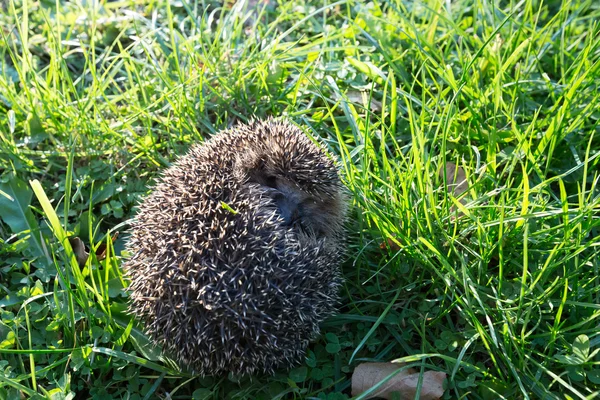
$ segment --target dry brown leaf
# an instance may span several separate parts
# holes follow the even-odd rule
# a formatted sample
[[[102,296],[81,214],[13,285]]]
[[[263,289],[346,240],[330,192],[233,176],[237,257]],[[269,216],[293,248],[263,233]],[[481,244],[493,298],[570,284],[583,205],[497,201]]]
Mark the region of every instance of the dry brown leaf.
[[[79,266],[82,268],[84,267],[89,257],[89,253],[86,246],[82,240],[78,237],[70,237],[69,240],[70,243],[77,260]],[[96,256],[99,261],[103,260],[106,256],[107,248],[106,243],[104,240],[98,247],[95,252]],[[117,231],[111,239],[114,244],[114,242],[118,236],[118,232]]]
[[[463,168],[452,162],[446,162],[445,167],[448,190],[454,197],[458,197],[462,194],[468,190],[468,183],[466,178],[466,174]],[[439,175],[443,177],[444,172],[445,171],[441,170]]]
[[[107,248],[106,241],[102,241],[102,242],[98,247],[95,252],[98,260],[100,261],[104,259],[106,256]],[[115,232],[111,239],[111,242],[114,243],[119,234],[119,232]]]
[[[70,237],[69,240],[70,243],[77,260],[79,267],[82,268],[86,264],[89,254],[86,250],[85,244],[83,242],[79,237]]]
[[[367,391],[375,386],[395,371],[403,366],[397,363],[364,363],[357,366],[352,377],[352,396],[356,396]],[[417,391],[417,387],[419,379],[419,373],[410,368],[403,371],[399,372],[372,393],[369,398],[379,397],[385,399],[391,399],[393,393],[397,393],[400,399],[414,399]],[[444,392],[443,383],[446,377],[446,373],[434,371],[428,371],[423,374],[422,381],[421,391],[419,399],[424,400],[433,400],[442,398]]]
[[[365,107],[370,106],[370,110],[373,112],[380,112],[382,109],[382,103],[371,97],[369,100],[369,94],[366,92],[355,90],[349,90],[346,94],[347,99],[354,103],[358,103]]]
[[[447,182],[448,193],[457,198],[459,197],[468,190],[468,182],[466,178],[466,174],[463,168],[452,162],[446,162],[445,166],[445,170]],[[467,199],[464,197],[458,201],[463,205],[467,204]],[[456,206],[452,205],[449,209],[452,214],[456,210]],[[444,171],[443,168],[440,172],[440,175],[443,179]],[[456,217],[452,215],[450,220],[454,221]],[[463,215],[462,211],[459,210],[458,214],[459,216]]]
[[[379,246],[381,250],[385,250],[389,249],[391,251],[396,252],[394,251],[399,251],[401,248],[398,243],[398,238],[392,239],[394,238],[388,238],[381,242]]]

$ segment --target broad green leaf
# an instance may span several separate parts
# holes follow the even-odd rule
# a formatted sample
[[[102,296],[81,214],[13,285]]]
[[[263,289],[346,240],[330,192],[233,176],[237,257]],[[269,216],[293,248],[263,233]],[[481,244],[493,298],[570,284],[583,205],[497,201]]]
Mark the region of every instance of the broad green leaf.
[[[564,364],[571,365],[575,366],[583,364],[585,361],[585,359],[583,359],[578,355],[557,355],[556,354],[555,359]]]
[[[573,355],[577,357],[582,359],[584,362],[588,360],[590,345],[589,338],[585,335],[582,334],[577,337],[574,342],[573,347]]]
[[[192,399],[195,400],[206,400],[211,398],[212,396],[212,391],[208,389],[202,388],[194,391],[192,395]]]
[[[0,340],[0,349],[10,348],[14,348],[13,347],[15,343],[15,335],[13,331],[9,329],[6,333],[5,337],[1,337]]]
[[[586,376],[591,382],[595,384],[600,385],[600,369],[594,369],[592,370],[587,372]]]
[[[331,354],[333,354],[338,353],[341,349],[341,345],[340,347],[339,343],[328,343],[326,346],[326,351]]]
[[[298,383],[303,382],[307,379],[308,371],[307,367],[302,366],[291,370],[289,373],[289,377],[292,381]]]
[[[71,363],[71,367],[74,371],[78,371],[82,367],[89,358],[93,350],[89,347],[83,347],[76,350],[72,353]]]
[[[319,381],[323,380],[324,376],[322,370],[319,368],[313,368],[311,372],[311,379],[313,379],[317,381]]]
[[[333,343],[338,344],[339,342],[339,338],[334,333],[328,332],[325,336],[327,340],[329,343]]]
[[[308,350],[307,352],[306,359],[306,363],[309,367],[313,368],[316,367],[317,361],[315,353],[311,350]]]
[[[109,280],[107,284],[108,286],[108,293],[110,298],[118,297],[119,296],[124,295],[123,286],[121,280],[117,278],[114,278]]]
[[[5,193],[0,198],[0,218],[9,226],[13,233],[18,234],[26,231],[30,235],[29,240],[33,253],[37,256],[44,256],[44,252],[40,236],[39,226],[35,217],[29,207],[33,194],[26,183],[17,178],[13,178],[7,182],[0,185],[0,192]]]
[[[5,297],[0,299],[0,307],[9,307],[20,303],[24,300],[23,299],[18,297],[16,294],[12,293],[8,293]]]

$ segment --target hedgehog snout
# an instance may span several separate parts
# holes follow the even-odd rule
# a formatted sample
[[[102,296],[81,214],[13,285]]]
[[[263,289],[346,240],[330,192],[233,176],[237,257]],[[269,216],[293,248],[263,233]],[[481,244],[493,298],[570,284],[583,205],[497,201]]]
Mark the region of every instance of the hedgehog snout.
[[[302,217],[300,208],[300,204],[295,199],[285,195],[284,193],[276,189],[269,189],[267,192],[274,201],[277,207],[280,217],[285,221],[284,226],[292,226]]]
[[[267,196],[271,198],[276,206],[278,215],[282,218],[286,227],[290,227],[296,231],[318,238],[326,236],[329,228],[327,226],[332,219],[335,220],[335,216],[329,206],[321,199],[309,195],[280,181],[275,187],[262,187]]]

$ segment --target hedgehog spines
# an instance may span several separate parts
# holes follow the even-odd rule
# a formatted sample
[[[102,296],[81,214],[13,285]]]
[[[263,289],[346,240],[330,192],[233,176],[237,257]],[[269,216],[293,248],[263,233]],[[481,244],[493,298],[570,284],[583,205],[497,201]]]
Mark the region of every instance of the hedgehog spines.
[[[148,334],[181,363],[191,367],[201,374],[271,372],[275,369],[301,362],[306,346],[319,334],[319,323],[334,312],[342,280],[339,265],[345,213],[345,200],[334,163],[296,127],[278,120],[255,121],[221,132],[203,144],[195,146],[164,172],[149,196],[145,198],[134,221],[128,246],[132,254],[125,266],[131,281],[130,311],[145,321]]]

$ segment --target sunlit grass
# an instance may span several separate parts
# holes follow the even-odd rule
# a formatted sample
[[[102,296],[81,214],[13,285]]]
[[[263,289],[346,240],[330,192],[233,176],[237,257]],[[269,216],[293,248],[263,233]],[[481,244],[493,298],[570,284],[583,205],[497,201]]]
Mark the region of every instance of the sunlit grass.
[[[86,398],[349,398],[351,372],[360,362],[402,360],[447,373],[447,398],[592,398],[600,388],[599,346],[600,116],[600,7],[592,1],[452,2],[441,1],[368,3],[359,1],[317,2],[147,2],[53,3],[10,0],[0,16],[0,398],[65,396],[74,392]],[[323,336],[311,346],[305,365],[267,377],[195,377],[184,373],[152,346],[126,313],[125,283],[120,269],[128,219],[157,173],[191,145],[235,122],[268,115],[287,116],[338,156],[342,178],[352,195],[350,238],[344,269],[346,281],[339,315],[323,323]],[[87,244],[90,258],[81,266],[68,238],[76,235]]]

